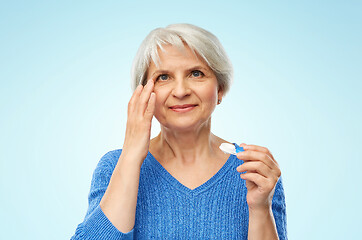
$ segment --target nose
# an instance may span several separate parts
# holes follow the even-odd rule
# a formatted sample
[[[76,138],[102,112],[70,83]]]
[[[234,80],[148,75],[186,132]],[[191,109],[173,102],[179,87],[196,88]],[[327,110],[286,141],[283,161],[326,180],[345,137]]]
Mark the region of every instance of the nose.
[[[172,95],[177,98],[181,98],[180,99],[191,94],[191,90],[187,81],[187,79],[179,78],[174,83],[174,85],[172,91]]]

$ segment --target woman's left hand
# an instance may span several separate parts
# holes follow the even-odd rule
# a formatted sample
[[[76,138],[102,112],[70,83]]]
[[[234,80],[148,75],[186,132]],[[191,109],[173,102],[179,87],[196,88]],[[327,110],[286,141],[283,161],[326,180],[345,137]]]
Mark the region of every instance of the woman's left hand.
[[[256,210],[263,209],[261,210],[270,209],[275,188],[278,180],[281,175],[281,172],[278,164],[270,152],[267,148],[255,145],[249,145],[243,144],[239,145],[246,151],[237,153],[237,158],[245,162],[236,168],[237,172],[242,172],[246,171],[246,173],[243,173],[239,176],[246,181],[247,193],[247,202],[250,209]]]

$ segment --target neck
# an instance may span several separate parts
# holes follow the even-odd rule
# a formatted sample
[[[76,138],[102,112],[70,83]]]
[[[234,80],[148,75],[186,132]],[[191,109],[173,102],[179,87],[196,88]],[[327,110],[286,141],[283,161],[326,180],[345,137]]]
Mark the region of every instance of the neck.
[[[202,159],[211,159],[220,153],[216,152],[219,151],[218,146],[219,142],[220,142],[218,137],[211,133],[211,118],[207,121],[197,129],[186,131],[177,131],[169,129],[161,125],[161,132],[154,140],[157,149],[159,153],[162,157],[162,159],[167,159],[168,162],[172,161],[176,161],[184,166],[190,166],[205,160]]]

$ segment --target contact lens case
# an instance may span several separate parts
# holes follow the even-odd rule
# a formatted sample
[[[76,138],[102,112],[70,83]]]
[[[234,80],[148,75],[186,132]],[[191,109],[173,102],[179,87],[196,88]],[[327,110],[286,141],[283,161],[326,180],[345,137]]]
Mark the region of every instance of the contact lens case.
[[[231,154],[235,155],[239,152],[241,152],[246,151],[242,148],[244,147],[240,147],[236,144],[222,143],[219,147],[223,152],[227,154]]]

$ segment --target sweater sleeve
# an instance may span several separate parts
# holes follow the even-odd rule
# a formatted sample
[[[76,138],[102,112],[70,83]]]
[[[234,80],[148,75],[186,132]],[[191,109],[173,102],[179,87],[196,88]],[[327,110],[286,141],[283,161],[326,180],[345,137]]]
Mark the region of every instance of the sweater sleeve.
[[[107,188],[111,178],[115,165],[118,160],[118,156],[115,156],[114,151],[110,151],[103,156],[99,162],[93,174],[92,178],[90,191],[88,197],[88,202],[89,204],[87,212],[83,222],[78,225],[73,236],[72,236],[71,240],[88,240],[99,239],[97,240],[105,239],[109,240],[116,239],[133,239],[134,228],[130,231],[128,233],[124,233],[118,230],[110,221],[106,216],[102,210],[99,204]]]
[[[277,183],[273,197],[272,202],[272,209],[274,217],[276,224],[278,235],[280,240],[286,240],[288,239],[287,234],[287,228],[286,207],[284,190],[282,182],[282,177],[280,177]]]

